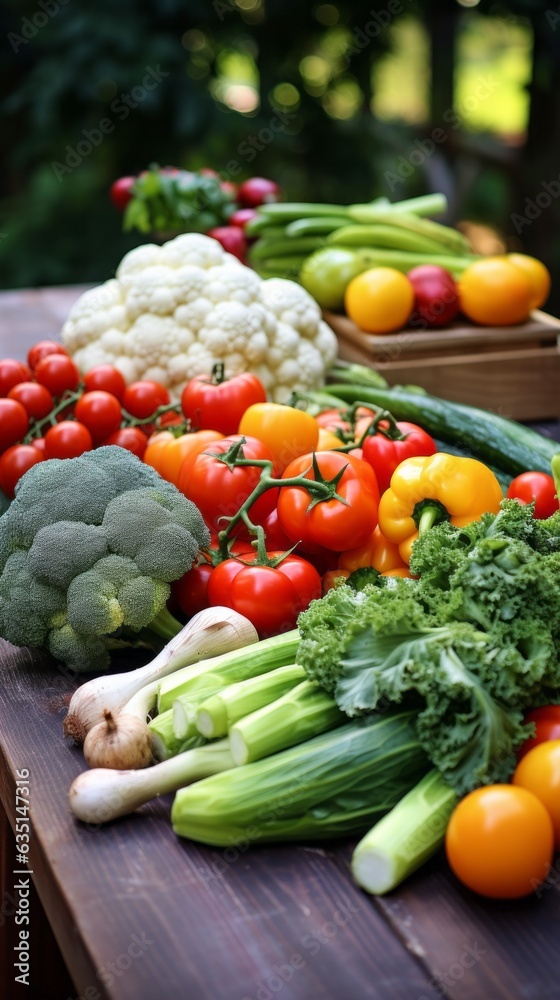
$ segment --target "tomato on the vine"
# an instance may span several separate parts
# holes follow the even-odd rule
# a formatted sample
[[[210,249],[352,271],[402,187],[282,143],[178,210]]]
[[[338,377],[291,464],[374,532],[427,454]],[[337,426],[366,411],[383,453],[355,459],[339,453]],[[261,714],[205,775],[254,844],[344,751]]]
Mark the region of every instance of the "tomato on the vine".
[[[104,390],[93,390],[84,393],[76,403],[74,411],[77,420],[88,428],[95,443],[99,443],[119,429],[122,420],[121,405],[116,396]]]
[[[374,472],[368,464],[353,456],[333,451],[315,453],[315,462],[323,478],[328,481],[341,476],[335,491],[341,499],[336,498],[320,500],[309,507],[315,498],[302,486],[286,486],[281,489],[278,504],[278,514],[281,525],[293,541],[301,540],[304,548],[307,543],[317,544],[333,551],[345,551],[364,543],[371,534],[377,523],[379,492]],[[285,470],[282,477],[286,479],[301,476],[311,480],[316,478],[312,465],[313,455],[304,455],[292,462]]]
[[[129,414],[138,419],[145,419],[152,416],[160,406],[165,406],[171,401],[167,388],[160,383],[148,380],[143,380],[132,383],[126,387],[122,399],[122,406]]]
[[[213,566],[208,562],[203,562],[194,566],[182,577],[172,584],[172,594],[180,609],[186,616],[191,617],[209,606],[208,589],[209,580],[213,572]]]
[[[224,379],[223,365],[216,365],[211,376],[198,375],[191,379],[182,391],[181,404],[184,415],[199,429],[214,429],[226,435],[237,433],[241,418],[249,406],[256,403],[266,402],[266,391],[257,376],[251,373],[243,373]]]
[[[178,438],[174,438],[162,450],[158,471],[162,477],[177,486],[182,465],[185,460],[201,452],[214,441],[222,440],[223,436],[219,431],[202,430],[197,432],[182,435]]]
[[[559,509],[559,503],[556,493],[556,488],[552,476],[538,471],[527,471],[514,478],[510,484],[507,493],[507,498],[516,499],[523,505],[535,502],[534,515],[535,519],[546,519]]]
[[[45,435],[45,449],[47,458],[71,458],[76,457],[93,448],[93,439],[87,427],[77,421],[70,421],[66,420],[50,428]]]
[[[363,442],[363,459],[371,465],[376,475],[380,493],[384,493],[389,487],[391,477],[398,465],[407,458],[418,456],[429,456],[435,454],[437,450],[436,441],[418,425],[404,421],[396,421],[396,428],[405,438],[395,440],[391,435],[391,429],[387,424],[382,422],[374,434],[366,436]]]
[[[51,340],[44,340],[38,342],[31,347],[28,352],[27,359],[28,365],[33,372],[40,361],[45,357],[52,354],[59,354],[68,356],[68,352],[62,344]]]
[[[0,452],[15,444],[25,436],[29,427],[29,419],[27,411],[21,403],[16,400],[5,398],[0,398]]]
[[[27,366],[21,362],[14,359],[2,359],[0,362],[0,397],[7,396],[13,387],[21,383],[26,382],[31,378],[31,372]]]
[[[41,420],[49,414],[54,406],[54,400],[52,395],[46,387],[36,382],[28,381],[22,381],[11,388],[7,394],[8,398],[16,400],[23,405],[30,417],[35,420]]]
[[[86,391],[102,390],[116,396],[118,400],[122,401],[126,387],[126,382],[123,376],[119,370],[113,366],[109,365],[98,365],[89,370],[85,375],[83,379]]]
[[[45,437],[40,437],[34,439],[30,441],[31,446],[35,448],[45,457],[46,455]]]
[[[34,371],[37,382],[43,385],[57,398],[67,391],[75,391],[79,385],[80,377],[79,371],[74,361],[65,354],[54,353],[44,356],[36,365]]]
[[[227,527],[227,518],[236,514],[260,481],[261,468],[257,466],[234,466],[230,468],[223,459],[223,455],[237,442],[242,440],[241,435],[232,435],[207,445],[205,449],[197,454],[189,456],[184,460],[179,473],[178,488],[196,504],[206,522],[213,530],[220,531]],[[253,523],[259,523],[276,507],[278,488],[270,488],[252,506],[248,513]],[[241,448],[239,458],[273,461],[270,451],[265,444],[253,438],[247,437]]]
[[[0,488],[8,497],[13,498],[16,485],[21,477],[34,465],[44,460],[44,457],[38,449],[30,445],[16,444],[7,449],[0,457]]]
[[[253,624],[261,637],[271,636],[294,628],[299,614],[312,600],[321,596],[321,578],[313,566],[299,556],[288,555],[276,566],[251,565],[257,558],[257,552],[243,554],[243,562],[236,559],[228,559],[216,566],[210,577],[208,585],[208,598],[211,606],[222,605],[229,607],[248,618]],[[282,554],[277,552],[270,552],[269,558],[274,559]]]
[[[101,443],[104,445],[114,445],[119,446],[135,454],[138,458],[143,459],[148,441],[146,434],[139,427],[126,427],[118,430],[109,436],[106,440]]]

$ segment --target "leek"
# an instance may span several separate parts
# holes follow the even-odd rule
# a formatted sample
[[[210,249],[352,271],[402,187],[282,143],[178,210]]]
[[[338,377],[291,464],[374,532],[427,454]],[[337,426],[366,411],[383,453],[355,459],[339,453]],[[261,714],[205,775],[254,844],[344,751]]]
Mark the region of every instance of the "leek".
[[[252,762],[295,745],[342,724],[348,718],[338,707],[335,701],[316,682],[304,681],[270,704],[239,720],[229,731],[231,752],[237,766]]]
[[[438,770],[433,769],[385,816],[366,835],[356,847],[351,861],[352,872],[356,882],[364,889],[373,894],[383,894],[394,888],[427,860],[442,845],[450,816],[458,800],[456,793],[445,783]]]
[[[209,739],[225,736],[232,725],[240,719],[274,701],[289,691],[306,678],[305,669],[294,664],[278,668],[266,674],[230,685],[203,702],[198,710],[196,717],[196,727],[201,734]]]
[[[429,767],[429,762],[419,742],[415,728],[416,712],[400,711],[355,720],[271,757],[202,780],[177,792],[170,815],[175,833],[207,844],[230,847],[238,843],[314,839],[361,834],[378,818],[394,806],[416,783]]]
[[[163,712],[172,708],[174,701],[184,694],[199,694],[204,692],[206,697],[226,686],[239,681],[248,679],[273,669],[293,663],[300,638],[298,630],[294,630],[253,644],[242,649],[220,655],[186,667],[175,672],[161,682],[158,695],[158,711]]]

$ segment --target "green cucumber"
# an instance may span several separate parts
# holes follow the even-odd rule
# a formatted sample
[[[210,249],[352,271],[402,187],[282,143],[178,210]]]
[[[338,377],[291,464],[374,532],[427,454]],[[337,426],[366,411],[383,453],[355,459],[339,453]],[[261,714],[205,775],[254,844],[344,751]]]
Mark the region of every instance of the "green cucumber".
[[[550,464],[553,456],[560,453],[560,443],[546,438],[537,432],[514,421],[487,410],[452,402],[426,394],[414,393],[394,387],[386,390],[358,384],[336,384],[327,386],[328,391],[350,403],[358,400],[388,409],[399,420],[409,420],[420,425],[431,434],[441,440],[468,450],[481,461],[485,461],[514,476],[528,470],[550,473]]]

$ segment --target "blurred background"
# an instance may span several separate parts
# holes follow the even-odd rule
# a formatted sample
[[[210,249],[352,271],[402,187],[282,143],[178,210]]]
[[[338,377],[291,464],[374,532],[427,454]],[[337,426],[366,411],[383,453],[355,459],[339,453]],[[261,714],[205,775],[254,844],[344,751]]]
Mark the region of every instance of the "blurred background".
[[[122,218],[108,200],[109,185],[121,174],[135,174],[153,162],[191,168],[211,167],[233,182],[255,174],[277,179],[290,200],[357,202],[385,194],[394,200],[439,189],[449,196],[449,222],[467,224],[482,252],[519,248],[542,259],[556,276],[560,268],[560,158],[558,151],[560,108],[560,3],[535,0],[501,3],[490,0],[379,0],[306,3],[298,0],[35,0],[4,0],[0,15],[3,51],[0,70],[2,124],[0,214],[0,286],[4,288],[97,281],[110,277],[124,252],[144,239],[139,233],[122,233]],[[550,310],[560,312],[560,290],[553,285]]]

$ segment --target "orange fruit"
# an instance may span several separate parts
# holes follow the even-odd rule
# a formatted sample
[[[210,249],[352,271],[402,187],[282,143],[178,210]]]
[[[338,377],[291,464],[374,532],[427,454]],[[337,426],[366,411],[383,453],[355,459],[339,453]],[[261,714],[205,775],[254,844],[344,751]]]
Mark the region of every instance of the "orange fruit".
[[[415,293],[412,284],[404,274],[394,268],[386,267],[377,267],[364,272],[356,277],[348,284],[345,294],[345,306],[347,314],[363,331],[381,334],[397,331],[406,325],[414,304]]]
[[[541,261],[534,257],[520,253],[511,253],[507,255],[507,259],[522,270],[528,278],[533,288],[533,299],[531,305],[531,309],[538,308],[544,304],[549,296],[551,284],[551,275],[547,268]]]
[[[534,288],[526,273],[506,256],[500,257],[484,257],[469,266],[463,273],[459,281],[459,293],[462,312],[471,320],[482,325],[512,325],[524,321],[530,313],[534,299]]]

